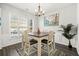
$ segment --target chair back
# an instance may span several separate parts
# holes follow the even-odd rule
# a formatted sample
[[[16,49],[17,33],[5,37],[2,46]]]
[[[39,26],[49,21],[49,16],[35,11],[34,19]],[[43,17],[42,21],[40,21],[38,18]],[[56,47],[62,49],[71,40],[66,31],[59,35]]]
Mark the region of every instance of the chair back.
[[[52,31],[49,32],[48,41],[48,55],[51,55],[51,52],[55,49],[55,45],[54,36],[55,33]]]
[[[23,41],[24,42],[28,43],[29,42],[28,37],[28,31],[26,29],[23,33],[22,37]]]
[[[30,43],[28,37],[28,32],[29,31],[25,30],[22,35],[22,47],[25,52],[26,50],[28,51],[27,52],[29,51],[27,49],[29,49],[30,47]]]
[[[49,34],[48,38],[48,42],[53,42],[54,40],[54,34],[56,34],[52,31],[50,31]]]

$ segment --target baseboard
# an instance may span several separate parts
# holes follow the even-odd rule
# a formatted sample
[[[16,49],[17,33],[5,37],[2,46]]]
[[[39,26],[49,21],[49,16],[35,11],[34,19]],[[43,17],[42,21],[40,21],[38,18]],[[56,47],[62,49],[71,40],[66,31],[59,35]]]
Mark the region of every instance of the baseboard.
[[[2,49],[1,47],[0,50]]]
[[[78,54],[79,56],[79,49],[76,48]]]

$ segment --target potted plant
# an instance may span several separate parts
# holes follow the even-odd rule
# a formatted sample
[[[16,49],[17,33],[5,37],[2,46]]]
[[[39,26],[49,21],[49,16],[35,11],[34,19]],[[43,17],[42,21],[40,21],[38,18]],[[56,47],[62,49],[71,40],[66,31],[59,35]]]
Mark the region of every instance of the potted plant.
[[[68,47],[71,48],[72,48],[72,46],[70,40],[77,34],[72,31],[74,29],[72,27],[75,25],[69,24],[65,25],[67,26],[61,25],[61,28],[64,30],[60,30],[63,32],[62,35],[69,40],[69,44]]]

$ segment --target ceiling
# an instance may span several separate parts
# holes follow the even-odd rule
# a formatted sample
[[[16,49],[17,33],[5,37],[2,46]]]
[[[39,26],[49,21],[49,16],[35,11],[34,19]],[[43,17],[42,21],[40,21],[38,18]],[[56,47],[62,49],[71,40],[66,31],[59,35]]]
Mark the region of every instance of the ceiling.
[[[60,8],[68,6],[73,4],[75,3],[40,3],[41,8],[46,12],[44,13],[48,13],[57,9]],[[21,9],[31,13],[34,14],[35,12],[36,7],[37,9],[38,3],[8,3],[11,5]]]

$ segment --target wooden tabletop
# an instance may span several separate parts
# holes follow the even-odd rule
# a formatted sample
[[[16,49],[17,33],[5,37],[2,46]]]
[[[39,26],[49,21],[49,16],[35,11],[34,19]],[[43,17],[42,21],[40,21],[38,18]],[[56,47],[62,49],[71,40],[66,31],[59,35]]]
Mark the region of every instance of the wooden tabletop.
[[[39,34],[36,32],[30,32],[29,34],[30,36],[39,37],[40,38],[41,37],[48,36],[48,32],[42,32]]]

